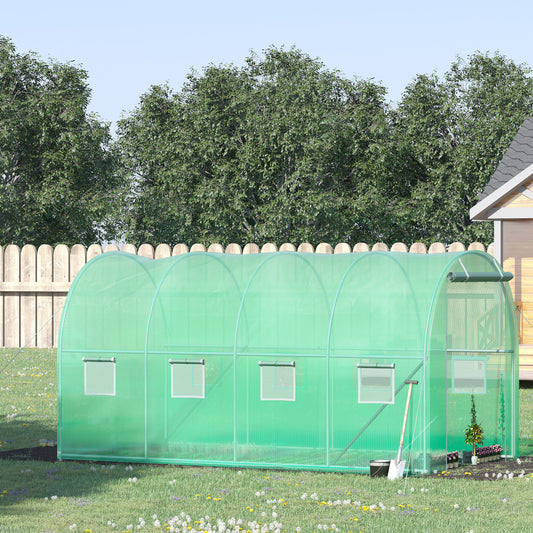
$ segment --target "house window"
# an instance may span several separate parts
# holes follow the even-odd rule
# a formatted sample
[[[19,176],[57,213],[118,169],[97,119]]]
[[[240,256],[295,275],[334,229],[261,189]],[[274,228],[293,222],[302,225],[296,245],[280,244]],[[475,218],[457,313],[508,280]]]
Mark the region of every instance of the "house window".
[[[205,398],[205,359],[196,360],[192,359],[188,360],[176,360],[170,359],[169,362],[171,366],[171,398]]]
[[[452,360],[452,393],[478,394],[482,394],[486,393],[486,358],[482,357],[454,357]]]
[[[259,361],[260,371],[260,396],[261,400],[295,401],[295,362],[265,362]]]
[[[87,358],[83,357],[84,367],[84,395],[99,395],[116,396],[116,362],[115,358]]]
[[[395,365],[370,365],[358,364],[358,403],[394,404],[394,387]]]

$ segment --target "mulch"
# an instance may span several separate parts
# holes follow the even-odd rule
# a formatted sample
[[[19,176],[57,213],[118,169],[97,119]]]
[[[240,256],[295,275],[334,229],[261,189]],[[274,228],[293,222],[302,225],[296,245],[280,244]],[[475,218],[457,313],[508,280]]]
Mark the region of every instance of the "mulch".
[[[57,462],[57,446],[39,446],[37,447],[23,448],[19,449],[0,451],[0,459],[9,460],[28,460],[52,462]]]
[[[457,468],[452,468],[445,472],[441,471],[431,473],[430,477],[437,477],[449,479],[456,479],[460,478],[467,479],[474,479],[488,481],[494,481],[504,479],[509,479],[509,473],[511,478],[526,477],[532,477],[533,473],[533,457],[522,457],[519,459],[503,459],[496,461],[475,465],[462,465]]]

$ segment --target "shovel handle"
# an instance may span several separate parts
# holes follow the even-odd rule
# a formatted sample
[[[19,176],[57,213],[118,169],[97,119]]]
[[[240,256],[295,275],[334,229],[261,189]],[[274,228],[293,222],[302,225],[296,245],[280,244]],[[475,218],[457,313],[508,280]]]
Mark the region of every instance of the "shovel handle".
[[[409,380],[404,383],[409,384],[407,400],[405,410],[403,423],[401,435],[400,444],[398,452],[397,462],[400,463],[403,448],[403,444],[406,426],[408,414],[409,407],[412,391],[413,384],[417,384],[419,381]]]

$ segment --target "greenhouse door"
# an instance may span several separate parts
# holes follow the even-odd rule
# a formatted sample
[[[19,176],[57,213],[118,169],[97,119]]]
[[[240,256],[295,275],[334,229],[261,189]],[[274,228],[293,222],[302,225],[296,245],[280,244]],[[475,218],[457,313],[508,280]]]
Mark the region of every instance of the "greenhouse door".
[[[507,426],[511,418],[508,391],[512,386],[505,377],[509,375],[513,359],[513,350],[510,332],[512,329],[505,306],[505,295],[502,282],[468,282],[466,283],[449,283],[447,293],[447,336],[446,359],[447,390],[446,413],[446,447],[448,451],[460,451],[467,447],[464,442],[464,430],[471,420],[472,400],[476,409],[477,422],[483,427],[485,436],[484,443],[488,445],[500,444],[505,447]]]

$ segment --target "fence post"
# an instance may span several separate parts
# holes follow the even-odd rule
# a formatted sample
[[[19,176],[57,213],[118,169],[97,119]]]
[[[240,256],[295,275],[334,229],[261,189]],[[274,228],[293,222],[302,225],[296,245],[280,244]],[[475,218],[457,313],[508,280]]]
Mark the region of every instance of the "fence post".
[[[396,242],[391,247],[390,251],[393,252],[397,252],[406,253],[409,251],[407,247],[404,243]]]
[[[466,250],[465,246],[461,243],[459,242],[455,242],[451,244],[448,249],[448,252],[461,252]]]
[[[314,247],[309,243],[301,243],[298,247],[297,251],[299,252],[314,253]]]
[[[351,253],[351,247],[349,244],[345,243],[339,243],[335,246],[334,250],[334,254],[338,254]]]
[[[358,243],[354,245],[353,252],[357,253],[360,252],[366,252],[370,251],[370,249],[367,243]]]
[[[430,246],[428,252],[429,254],[440,253],[444,253],[446,252],[446,248],[443,243],[437,242],[430,244]]]
[[[30,292],[22,292],[20,295],[20,336],[20,346],[36,347],[36,342],[35,336],[36,328],[36,293]],[[21,273],[20,282],[36,282],[37,262],[37,251],[34,245],[24,245],[21,251]]]
[[[70,250],[65,244],[60,244],[54,249],[53,256],[53,282],[69,282]],[[53,293],[53,346],[56,347],[57,345],[62,308],[66,300],[66,295],[59,293]]]
[[[20,293],[16,292],[11,292],[4,295],[4,328],[4,338],[6,347],[20,347]],[[20,282],[20,248],[16,245],[8,245],[5,250],[4,257],[4,281],[9,282]]]
[[[259,253],[259,247],[257,244],[253,243],[247,243],[244,248],[243,251],[243,255]]]
[[[320,243],[316,248],[315,254],[316,253],[329,254],[333,254],[333,249],[329,243]]]
[[[53,330],[53,323],[50,319],[53,315],[53,297],[50,291],[45,293],[40,293],[37,298],[37,347],[44,348],[49,348],[54,345]],[[53,256],[53,248],[49,245],[41,245],[37,252],[37,282],[51,283],[53,280],[52,274]]]
[[[227,254],[233,254],[240,255],[242,254],[242,250],[239,244],[235,243],[231,243],[226,247],[225,252]]]
[[[167,244],[159,244],[156,248],[154,256],[156,260],[157,259],[171,257],[172,253],[172,251],[169,245]]]
[[[427,253],[427,249],[424,243],[418,242],[412,244],[409,250],[409,253],[420,254],[425,254]]]

